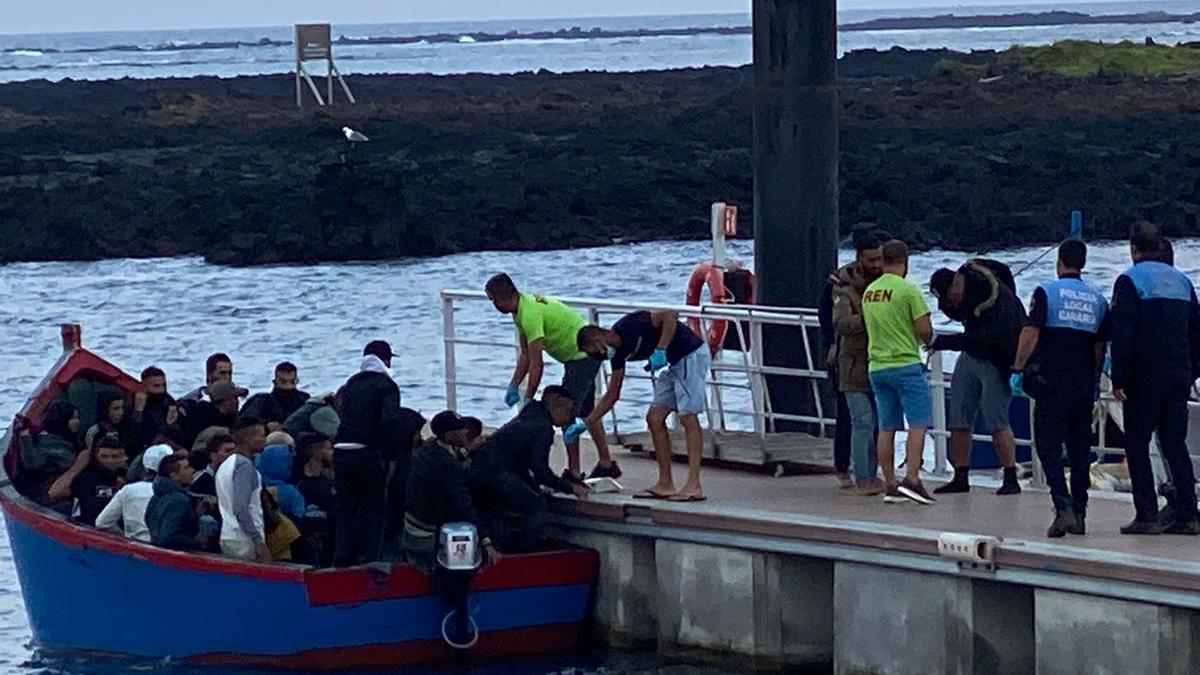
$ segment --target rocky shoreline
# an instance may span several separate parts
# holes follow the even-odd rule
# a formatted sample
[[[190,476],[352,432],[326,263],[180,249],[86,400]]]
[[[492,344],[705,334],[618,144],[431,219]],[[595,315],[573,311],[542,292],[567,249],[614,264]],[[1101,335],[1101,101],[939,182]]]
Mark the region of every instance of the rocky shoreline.
[[[748,224],[751,214],[751,70],[708,68],[665,72],[430,76],[364,76],[351,79],[362,105],[295,111],[291,77],[14,83],[0,87],[0,262],[202,254],[212,262],[238,264],[381,259],[491,249],[550,249],[636,240],[706,237],[708,203],[721,198],[741,205]],[[1119,237],[1136,217],[1162,221],[1173,235],[1200,235],[1200,87],[1187,78],[1062,77],[1006,71],[996,54],[894,51],[850,53],[842,62],[841,228],[874,221],[921,245],[976,249],[1049,242],[1063,235],[1069,210],[1083,208],[1090,236]],[[346,124],[367,134],[372,141],[350,149],[339,131]],[[938,67],[949,60],[971,64],[962,71]]]

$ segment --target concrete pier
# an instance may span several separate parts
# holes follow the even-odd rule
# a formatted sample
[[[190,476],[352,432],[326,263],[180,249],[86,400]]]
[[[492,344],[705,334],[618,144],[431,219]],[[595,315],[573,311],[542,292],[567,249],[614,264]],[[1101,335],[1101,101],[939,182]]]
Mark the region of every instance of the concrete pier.
[[[1116,531],[1133,511],[1125,496],[1092,499],[1087,536],[1051,541],[1043,537],[1050,515],[1048,495],[1037,491],[1001,498],[989,491],[947,496],[934,506],[890,505],[838,489],[831,476],[771,477],[710,469],[703,476],[708,502],[694,505],[632,499],[627,495],[596,495],[585,503],[560,497],[552,506],[555,534],[601,552],[601,573],[594,618],[602,639],[614,645],[655,645],[666,654],[714,654],[753,667],[788,670],[815,665],[843,674],[963,674],[1200,673],[1200,541],[1190,537],[1124,537]],[[970,565],[939,554],[938,539],[948,531],[997,537],[993,558],[986,564]],[[622,455],[627,493],[653,483],[653,462]]]

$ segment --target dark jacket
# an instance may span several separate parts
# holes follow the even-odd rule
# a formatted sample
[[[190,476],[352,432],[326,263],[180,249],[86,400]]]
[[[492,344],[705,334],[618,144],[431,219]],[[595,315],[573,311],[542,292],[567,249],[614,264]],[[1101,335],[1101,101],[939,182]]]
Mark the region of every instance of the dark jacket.
[[[820,327],[824,354],[831,354],[837,338],[833,318],[834,299],[833,294],[834,288],[838,285],[840,269],[836,269],[828,274],[818,302],[818,318]],[[831,365],[836,365],[836,361],[831,361]]]
[[[173,425],[167,425],[168,409],[176,404],[175,399],[168,394],[148,396],[145,406],[142,411],[131,410],[129,418],[137,431],[142,450],[152,445],[160,434],[183,446],[184,434],[178,421]]]
[[[183,551],[200,550],[196,538],[199,532],[199,519],[185,489],[166,476],[159,476],[154,479],[153,487],[154,495],[147,504],[145,520],[153,544],[165,548]]]
[[[962,303],[954,308],[946,307],[943,297],[939,302],[940,309],[950,318],[963,323],[965,332],[959,334],[942,334],[935,339],[932,348],[941,351],[960,351],[993,364],[1003,374],[1008,373],[1013,364],[1021,331],[1027,320],[1023,305],[1010,288],[987,266],[972,262],[960,268],[956,275],[949,295],[962,295]]]
[[[868,283],[857,265],[851,264],[838,271],[838,284],[834,289],[833,325],[836,337],[830,360],[837,365],[838,381],[834,383],[842,392],[870,392],[871,388],[868,373],[868,341],[862,309],[862,295]]]
[[[190,448],[202,431],[211,427],[218,427],[231,428],[235,425],[237,418],[236,413],[226,415],[220,412],[214,404],[206,399],[191,404],[187,407],[183,425],[183,447]]]
[[[453,450],[443,445],[435,439],[430,439],[415,454],[409,475],[406,502],[406,512],[420,523],[435,530],[445,524],[455,522],[469,522],[475,525],[481,538],[488,536],[485,525],[480,517],[468,488],[465,451]]]
[[[253,417],[261,420],[265,423],[275,423],[284,424],[290,416],[303,406],[311,398],[308,393],[297,390],[288,390],[284,391],[274,390],[272,392],[260,393],[249,398],[243,405],[240,411],[240,416]]]
[[[311,398],[287,418],[284,424],[284,429],[294,438],[298,438],[307,433],[319,432],[331,438],[336,436],[339,426],[339,415],[332,405],[323,398]]]
[[[394,461],[402,449],[412,445],[404,436],[400,404],[400,393],[397,384],[385,374],[373,372],[360,372],[349,379],[340,392],[341,401],[340,422],[335,444],[355,443],[364,445],[377,453],[385,461]]]
[[[1186,275],[1165,263],[1143,260],[1118,277],[1114,287],[1111,327],[1112,382],[1114,388],[1126,389],[1134,382],[1190,382],[1200,374],[1200,308],[1193,285]]]
[[[546,486],[560,493],[571,494],[574,487],[570,482],[556,475],[549,466],[549,457],[555,436],[555,430],[548,412],[540,400],[529,401],[516,418],[503,426],[482,445],[473,452],[469,475],[472,481],[486,482],[490,476],[503,472],[513,473],[524,479],[536,490],[538,485]]]

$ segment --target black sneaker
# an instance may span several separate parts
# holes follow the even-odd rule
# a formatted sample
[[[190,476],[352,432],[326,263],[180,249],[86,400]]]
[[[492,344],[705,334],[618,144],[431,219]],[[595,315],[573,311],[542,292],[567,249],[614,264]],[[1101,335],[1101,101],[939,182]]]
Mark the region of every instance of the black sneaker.
[[[1020,494],[1022,490],[1018,482],[1006,480],[997,491],[996,494],[1002,496]]]
[[[907,502],[909,500],[899,492],[898,485],[893,484],[887,487],[883,501],[888,504],[898,504]]]
[[[1165,528],[1163,532],[1167,534],[1180,535],[1200,535],[1200,521],[1194,520],[1190,521],[1176,521]]]
[[[935,499],[931,497],[919,480],[911,482],[905,478],[898,487],[898,492],[905,497],[920,504],[929,505],[936,503]]]
[[[1159,535],[1164,531],[1164,527],[1158,522],[1152,522],[1135,520],[1120,528],[1121,534],[1132,535]]]
[[[565,468],[561,475],[562,479],[571,483],[582,485],[584,480],[587,476],[587,473],[577,477]]]
[[[622,472],[616,460],[613,460],[609,466],[605,467],[598,463],[587,476],[590,478],[607,478],[616,479],[622,477]]]
[[[957,478],[945,484],[938,487],[933,490],[933,494],[944,494],[967,493],[970,491],[970,484],[965,480],[958,480]]]

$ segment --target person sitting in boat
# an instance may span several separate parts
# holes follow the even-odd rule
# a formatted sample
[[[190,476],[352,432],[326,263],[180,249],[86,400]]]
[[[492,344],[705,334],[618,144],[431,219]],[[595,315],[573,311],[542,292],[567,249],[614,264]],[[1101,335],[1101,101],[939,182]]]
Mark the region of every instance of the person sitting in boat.
[[[145,469],[140,480],[129,479],[112,498],[95,519],[95,526],[99,529],[111,530],[120,527],[125,537],[147,543],[151,542],[150,532],[146,524],[145,516],[148,503],[154,494],[153,481],[164,458],[174,455],[175,451],[167,444],[156,444],[148,448],[141,456]]]
[[[241,415],[257,417],[273,429],[282,429],[286,420],[311,398],[309,394],[298,389],[299,380],[297,367],[293,363],[285,361],[280,363],[275,367],[272,392],[258,393],[251,397],[242,406]]]
[[[128,461],[120,438],[116,434],[108,433],[95,440],[92,450],[79,453],[72,466],[49,486],[47,498],[56,502],[72,498],[76,506],[76,521],[94,527],[98,515],[113,499],[118,490],[124,485],[124,470]]]
[[[574,415],[575,404],[568,390],[556,385],[545,388],[541,399],[530,401],[515,418],[503,426],[473,453],[468,475],[472,490],[493,534],[506,531],[505,524],[510,519],[520,523],[519,532],[496,537],[501,549],[508,552],[521,552],[534,550],[539,542],[545,519],[546,505],[539,488],[545,486],[555,491],[585,499],[590,490],[584,485],[555,475],[549,465],[549,457],[555,438],[555,427],[566,428],[577,422]]]
[[[156,366],[149,366],[141,372],[141,387],[134,395],[131,419],[140,434],[140,445],[144,448],[155,444],[159,436],[165,436],[179,443],[183,441],[183,431],[180,426],[180,414],[174,398],[167,392],[167,382],[165,372]]]
[[[103,391],[98,395],[96,408],[97,422],[89,428],[84,438],[85,448],[93,449],[95,442],[101,436],[116,434],[127,453],[127,462],[141,452],[140,435],[127,412],[127,404],[124,394],[116,391]]]
[[[16,482],[24,494],[44,505],[51,505],[53,501],[48,499],[47,493],[50,485],[73,465],[82,447],[78,436],[80,421],[78,411],[74,405],[65,400],[58,400],[49,405],[43,417],[41,431],[36,438],[32,437],[27,421],[19,417],[14,426],[19,434],[21,467]]]
[[[299,490],[288,482],[292,474],[293,460],[290,444],[271,441],[280,431],[271,434],[265,447],[254,459],[256,467],[259,471],[265,486],[274,488],[275,497],[283,513],[295,522],[303,518],[306,508],[305,500]]]
[[[387,509],[384,538],[384,562],[400,562],[404,560],[402,535],[404,530],[404,518],[407,500],[407,484],[413,456],[423,443],[423,431],[427,422],[424,416],[415,410],[401,407],[401,415],[402,441],[387,469],[386,497]]]
[[[333,453],[332,444],[328,437],[318,433],[309,433],[297,439],[297,463],[301,465],[300,475],[295,485],[303,497],[306,505],[304,517],[297,524],[304,535],[313,541],[313,548],[317,555],[317,564],[323,564],[333,558],[333,525],[336,517],[334,480],[332,475],[333,465]]]
[[[466,522],[474,524],[489,559],[494,562],[501,558],[489,536],[487,527],[477,510],[467,482],[467,467],[470,463],[469,450],[470,426],[466,419],[451,411],[444,411],[433,417],[430,425],[434,437],[425,442],[415,454],[408,480],[404,526],[402,538],[406,561],[430,575],[435,568],[436,545],[440,528],[447,523]]]
[[[406,446],[411,438],[411,431],[405,432],[400,404],[400,389],[391,376],[393,350],[387,342],[376,339],[365,346],[359,371],[345,383],[338,394],[340,422],[334,445],[334,457],[338,518],[334,565],[340,567],[382,560],[387,517],[387,469],[394,462],[404,462],[397,468],[407,476],[407,458],[399,455],[399,449]]]
[[[483,444],[488,439],[484,434],[484,427],[482,422],[479,418],[473,417],[462,417],[467,426],[467,448],[472,450]]]
[[[191,488],[193,494],[216,497],[216,490],[215,475],[220,466],[231,456],[236,453],[237,446],[232,436],[227,431],[223,430],[209,439],[206,449],[193,452],[188,456],[195,472]]]
[[[211,427],[224,427],[232,429],[238,417],[238,404],[239,398],[246,395],[246,390],[238,387],[228,380],[220,380],[208,386],[207,390],[208,400],[199,401],[191,404],[187,409],[184,425],[185,448],[191,446],[201,432]]]
[[[318,433],[331,439],[336,437],[340,423],[339,415],[337,411],[335,394],[329,393],[320,396],[312,397],[286,419],[283,430],[298,439],[305,434]]]
[[[299,564],[312,564],[314,560],[311,550],[294,521],[283,512],[277,500],[278,486],[263,488],[260,494],[265,532],[265,539],[272,561],[287,562],[295,562]]]
[[[233,427],[233,437],[237,452],[221,464],[214,476],[221,520],[220,545],[223,554],[233,558],[263,562],[272,562],[272,555],[267,545],[261,498],[262,480],[252,458],[264,448],[265,430],[261,422],[253,418],[241,418]]]
[[[181,455],[170,455],[160,462],[159,471],[153,482],[153,496],[149,501],[144,515],[153,545],[179,551],[205,551],[213,547],[210,539],[201,533],[200,519],[192,500],[187,491],[193,479],[194,470],[187,458]]]
[[[179,402],[183,404],[188,404],[202,401],[208,393],[208,388],[218,381],[233,381],[233,365],[229,356],[224,353],[218,352],[207,357],[205,365],[205,385],[192,390],[180,397]]]

